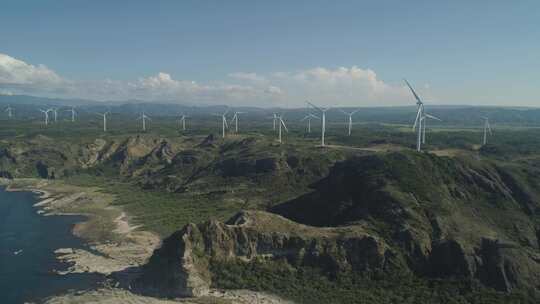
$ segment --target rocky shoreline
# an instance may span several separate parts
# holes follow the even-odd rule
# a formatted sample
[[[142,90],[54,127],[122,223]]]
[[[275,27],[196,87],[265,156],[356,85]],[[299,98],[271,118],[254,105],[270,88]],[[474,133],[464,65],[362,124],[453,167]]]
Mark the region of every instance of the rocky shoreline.
[[[92,273],[101,274],[111,279],[106,285],[99,289],[81,292],[70,292],[66,294],[52,297],[46,300],[46,304],[71,303],[116,303],[124,301],[130,301],[134,303],[216,303],[216,298],[232,304],[263,303],[271,304],[292,303],[271,295],[257,292],[237,290],[227,291],[213,289],[203,297],[194,299],[186,298],[166,299],[149,297],[137,294],[131,291],[131,282],[140,275],[140,267],[146,263],[156,248],[161,245],[161,240],[157,235],[151,232],[142,230],[140,226],[132,225],[126,212],[109,205],[115,198],[101,194],[97,196],[99,189],[80,187],[66,184],[61,181],[54,181],[34,179],[22,179],[8,180],[2,179],[0,185],[6,186],[6,191],[30,191],[39,195],[40,201],[34,205],[39,210],[35,211],[43,216],[56,215],[83,215],[89,219],[78,223],[72,228],[75,235],[84,239],[88,242],[88,250],[76,248],[59,248],[54,251],[59,261],[69,264],[68,270],[54,271],[60,275],[68,275],[74,273]],[[103,239],[96,238],[91,232],[102,227],[93,227],[92,217],[104,216],[100,214],[88,212],[88,206],[94,204],[109,211],[108,215],[101,219],[109,221],[112,225],[111,236]],[[84,204],[84,208],[79,205]]]

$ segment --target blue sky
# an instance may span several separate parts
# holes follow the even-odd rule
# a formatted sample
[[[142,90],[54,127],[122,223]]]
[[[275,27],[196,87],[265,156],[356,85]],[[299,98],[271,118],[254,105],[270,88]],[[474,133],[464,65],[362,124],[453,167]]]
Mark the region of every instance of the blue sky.
[[[326,104],[359,105],[400,105],[414,102],[403,86],[402,77],[408,78],[426,99],[437,104],[518,105],[540,105],[540,2],[535,1],[157,1],[13,1],[3,1],[0,13],[0,76],[0,93],[67,97],[79,97],[103,100],[120,99],[168,100],[187,102],[293,106],[300,105],[307,99]]]

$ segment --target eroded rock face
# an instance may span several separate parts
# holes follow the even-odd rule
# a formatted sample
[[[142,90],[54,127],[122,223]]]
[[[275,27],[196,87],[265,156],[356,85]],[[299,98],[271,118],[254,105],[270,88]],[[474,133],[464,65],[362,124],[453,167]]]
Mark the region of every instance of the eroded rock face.
[[[510,292],[514,287],[518,285],[518,277],[522,275],[520,274],[515,260],[511,251],[517,249],[512,245],[508,244],[504,244],[497,240],[484,238],[478,251],[481,261],[477,275],[482,282],[486,285],[500,291]]]
[[[320,268],[327,272],[356,271],[360,272],[385,268],[391,254],[387,245],[381,240],[366,233],[359,227],[335,228],[320,228],[310,227],[295,223],[280,216],[260,211],[246,211],[238,214],[226,223],[212,221],[196,226],[191,223],[165,240],[162,247],[155,251],[150,261],[144,268],[143,276],[136,282],[146,291],[158,291],[161,295],[176,296],[199,296],[207,293],[211,283],[208,268],[210,261],[251,261],[255,259],[284,259],[293,266],[310,266]]]
[[[455,240],[447,240],[433,244],[431,253],[429,257],[429,265],[430,275],[438,277],[451,277],[472,278],[476,272],[474,260],[471,260],[460,243]]]
[[[375,231],[385,231],[380,236],[405,259],[409,270],[421,277],[454,278],[466,280],[476,280],[485,286],[507,292],[516,287],[538,289],[536,282],[540,280],[540,244],[535,244],[539,238],[538,230],[535,226],[540,205],[530,187],[524,186],[509,171],[486,162],[474,162],[443,158],[427,154],[390,153],[385,155],[375,155],[356,157],[337,163],[326,177],[313,185],[314,191],[274,207],[270,210],[295,221],[314,226],[332,226],[363,225]]]
[[[208,293],[210,285],[209,276],[205,259],[198,251],[203,244],[199,243],[202,241],[198,228],[193,223],[185,226],[182,230],[178,231],[165,240],[160,248],[155,251],[149,262],[145,267],[143,276],[136,282],[136,286],[147,293],[168,297],[195,297],[202,296]]]

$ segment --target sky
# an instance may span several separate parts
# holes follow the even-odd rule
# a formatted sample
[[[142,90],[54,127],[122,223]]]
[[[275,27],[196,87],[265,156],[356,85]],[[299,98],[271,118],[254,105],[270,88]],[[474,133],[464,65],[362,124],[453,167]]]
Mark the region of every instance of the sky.
[[[101,101],[136,100],[198,104],[217,104],[292,107],[305,105],[306,99],[321,105],[358,106],[382,106],[413,105],[415,101],[403,82],[406,77],[427,104],[472,105],[540,106],[540,1],[501,1],[497,0],[457,1],[318,1],[259,1],[255,0],[237,1],[84,1],[80,0],[50,1],[3,0],[0,11],[0,94],[21,94],[50,97],[94,99]]]

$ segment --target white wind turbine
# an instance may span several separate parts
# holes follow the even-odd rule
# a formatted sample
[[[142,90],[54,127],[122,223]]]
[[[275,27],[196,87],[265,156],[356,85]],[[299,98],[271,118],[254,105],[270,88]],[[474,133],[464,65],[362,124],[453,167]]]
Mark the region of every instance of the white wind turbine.
[[[108,110],[107,112],[101,113],[97,113],[95,114],[99,115],[103,117],[103,131],[106,132],[107,130],[107,115],[111,114],[110,113]]]
[[[239,114],[243,114],[247,112],[235,112],[233,118],[232,116],[232,121],[234,121],[235,127],[235,133],[238,133],[238,124]]]
[[[278,139],[279,143],[282,143],[282,126],[287,133],[288,131],[288,130],[282,118],[284,117],[281,115],[280,115],[278,116],[277,117],[279,125],[278,132]]]
[[[322,117],[321,134],[321,146],[324,147],[325,145],[325,140],[326,116],[326,112],[331,109],[331,107],[325,108],[320,108],[316,106],[308,101],[305,102],[309,103],[307,104],[318,110],[322,113]]]
[[[11,118],[12,118],[13,114],[12,115],[12,110],[13,110],[11,106],[9,104],[5,110],[5,112],[9,113],[8,114],[8,117]]]
[[[49,121],[49,112],[53,110],[49,109],[45,109],[47,110],[40,109],[39,111],[43,113],[44,113],[44,117],[45,119],[44,121],[46,126],[48,125]]]
[[[71,109],[66,110],[66,112],[70,112],[71,114],[71,122],[75,122],[75,117],[77,114],[77,112],[76,112],[74,107],[72,105]]]
[[[425,144],[426,142],[426,136],[427,120],[430,119],[441,121],[443,121],[442,120],[432,115],[425,113],[425,111],[424,111],[422,119],[422,123],[423,128],[422,133],[422,144]]]
[[[50,110],[53,112],[54,116],[54,122],[57,122],[58,113],[58,109],[56,108],[51,108]]]
[[[358,109],[352,112],[347,112],[341,109],[339,110],[344,114],[348,116],[348,136],[352,135],[351,134],[352,128],[352,116],[360,110],[361,109]]]
[[[318,119],[320,118],[316,116],[310,113],[311,114],[306,115],[301,121],[307,120],[307,132],[310,133],[311,133],[311,121],[313,118]]]
[[[492,136],[492,131],[489,122],[489,118],[487,117],[482,117],[483,120],[484,118],[484,124],[483,141],[483,145],[486,145],[487,143],[488,131],[490,136],[491,134]]]
[[[226,120],[226,115],[229,111],[229,109],[228,109],[222,114],[213,114],[213,116],[216,116],[221,117],[222,123],[222,138],[225,138],[225,133],[227,128],[228,130],[227,118]]]
[[[416,130],[417,132],[417,151],[420,152],[421,150],[422,140],[422,136],[423,132],[422,125],[425,118],[424,109],[424,105],[423,103],[412,87],[405,78],[404,80],[405,82],[414,96],[417,102],[416,101],[417,107],[417,113],[415,121],[413,127],[413,131]]]
[[[270,117],[268,118],[273,119],[273,131],[277,130],[276,129],[276,123],[278,120],[278,115],[276,113],[272,113],[274,114]]]
[[[148,116],[143,112],[142,112],[141,116],[137,118],[137,120],[141,119],[142,123],[142,130],[145,131],[146,131],[146,120],[150,120],[151,122],[151,118]]]
[[[186,129],[186,118],[190,117],[184,114],[180,114],[178,122],[179,122],[180,125],[181,123],[182,130],[185,131]]]

